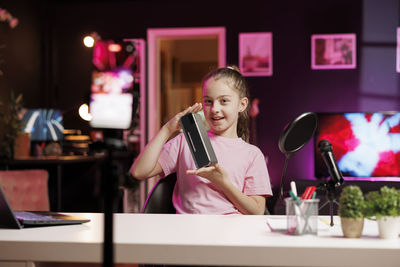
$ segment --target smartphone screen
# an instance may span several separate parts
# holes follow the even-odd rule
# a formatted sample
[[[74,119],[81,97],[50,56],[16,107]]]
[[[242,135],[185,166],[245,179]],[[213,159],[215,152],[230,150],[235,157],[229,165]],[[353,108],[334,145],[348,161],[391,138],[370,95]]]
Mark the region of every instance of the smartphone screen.
[[[90,125],[94,128],[125,129],[130,128],[132,123],[134,98],[133,99],[134,85],[134,72],[137,71],[137,53],[134,42],[130,41],[122,41],[116,42],[108,40],[100,40],[95,43],[93,54],[93,63],[96,69],[92,73],[92,79],[90,101],[90,111],[92,118]]]
[[[90,101],[90,112],[92,116],[92,120],[90,122],[91,127],[97,128],[127,129],[131,126],[133,101],[132,88],[134,79],[131,69],[116,69],[111,71],[94,71],[92,75],[92,81]]]

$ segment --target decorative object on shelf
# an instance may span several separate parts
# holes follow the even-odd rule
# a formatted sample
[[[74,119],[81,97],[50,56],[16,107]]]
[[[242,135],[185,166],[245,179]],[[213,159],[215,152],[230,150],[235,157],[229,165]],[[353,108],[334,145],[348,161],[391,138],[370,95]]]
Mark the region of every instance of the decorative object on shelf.
[[[316,34],[312,35],[311,40],[311,69],[356,69],[356,34],[348,34]]]
[[[20,119],[19,115],[23,108],[22,101],[22,93],[15,97],[13,89],[10,93],[10,98],[6,107],[3,102],[0,101],[0,158],[13,159],[14,157],[14,146],[16,143],[17,138],[22,128],[22,123]]]
[[[359,186],[350,185],[345,187],[342,191],[340,195],[339,202],[339,214],[341,221],[341,226],[344,237],[351,238],[359,238],[361,237],[364,225],[364,215],[365,203],[363,193]]]
[[[76,134],[66,134],[64,137],[63,145],[62,150],[66,155],[88,155],[89,153],[89,145],[92,143],[89,136],[88,135]]]
[[[62,148],[59,142],[52,141],[45,145],[45,146],[43,150],[43,154],[46,156],[58,156],[62,155]]]
[[[398,238],[399,232],[400,201],[400,191],[395,188],[390,188],[386,186],[382,186],[379,191],[371,191],[365,195],[366,203],[366,207],[364,212],[366,217],[370,218],[375,217],[378,225],[379,234],[381,238],[386,239],[393,239]]]
[[[14,159],[17,159],[26,158],[30,156],[30,150],[31,146],[30,133],[23,132],[19,131],[21,132],[18,132],[16,137],[15,138],[13,149],[14,149]]]
[[[256,33],[239,33],[239,67],[244,77],[245,76],[272,76],[272,33],[270,32],[260,32]]]

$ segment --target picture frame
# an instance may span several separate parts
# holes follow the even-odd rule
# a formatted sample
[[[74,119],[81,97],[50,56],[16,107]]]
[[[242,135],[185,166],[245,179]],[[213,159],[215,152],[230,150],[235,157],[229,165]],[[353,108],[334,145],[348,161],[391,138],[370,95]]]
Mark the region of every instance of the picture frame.
[[[311,36],[311,69],[356,69],[356,34],[352,33],[347,34],[315,34]]]
[[[243,76],[272,76],[273,72],[273,63],[272,32],[260,32],[256,33],[239,33],[239,67],[241,71]]]
[[[399,73],[400,73],[400,27],[398,27],[397,30],[397,34],[396,41],[397,39],[396,52],[396,72]]]

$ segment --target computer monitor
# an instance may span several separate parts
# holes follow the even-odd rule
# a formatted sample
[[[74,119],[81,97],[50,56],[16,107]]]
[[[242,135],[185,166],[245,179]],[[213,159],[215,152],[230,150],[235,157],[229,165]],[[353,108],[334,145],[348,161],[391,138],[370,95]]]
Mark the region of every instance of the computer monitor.
[[[317,113],[318,119],[318,126],[315,137],[314,144],[314,160],[315,174],[316,178],[329,177],[328,171],[318,150],[318,145],[321,140],[327,140],[331,143],[334,156],[337,162],[338,167],[346,179],[362,177],[376,177],[378,180],[384,177],[400,177],[400,112],[344,112],[340,113]]]
[[[23,114],[22,120],[23,127],[22,131],[30,133],[30,137],[31,141],[58,141],[63,140],[63,134],[64,128],[63,123],[63,119],[61,111],[56,109],[27,109]]]

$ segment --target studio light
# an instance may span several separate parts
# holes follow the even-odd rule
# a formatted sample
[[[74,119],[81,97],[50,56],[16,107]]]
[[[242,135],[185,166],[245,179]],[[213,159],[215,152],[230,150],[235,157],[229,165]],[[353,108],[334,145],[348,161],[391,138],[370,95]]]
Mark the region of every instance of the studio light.
[[[84,45],[89,48],[93,47],[94,45],[95,40],[94,39],[92,36],[85,36],[83,40]]]
[[[83,42],[86,47],[91,48],[94,46],[97,41],[101,39],[100,35],[96,32],[95,31],[88,35],[87,35],[83,38]]]
[[[86,104],[82,104],[79,108],[79,114],[82,119],[86,121],[90,121],[92,119],[92,115],[89,112],[89,106],[85,103]]]

